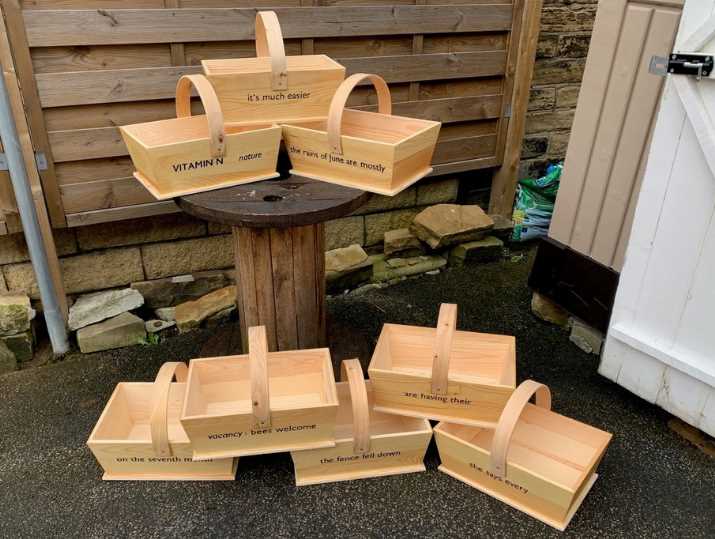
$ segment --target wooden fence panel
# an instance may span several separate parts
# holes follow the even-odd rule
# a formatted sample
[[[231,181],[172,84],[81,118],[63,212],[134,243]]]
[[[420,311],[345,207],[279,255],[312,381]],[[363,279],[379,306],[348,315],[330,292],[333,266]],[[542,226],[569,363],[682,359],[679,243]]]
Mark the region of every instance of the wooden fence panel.
[[[44,134],[53,169],[46,196],[52,199],[70,226],[176,211],[174,203],[157,203],[131,176],[133,170],[117,126],[171,117],[174,113],[173,98],[176,81],[182,74],[200,72],[201,59],[255,56],[253,29],[256,8],[270,7],[278,13],[284,35],[287,54],[328,54],[346,66],[348,73],[364,71],[381,74],[391,87],[395,113],[441,121],[443,127],[433,161],[434,174],[449,174],[500,165],[510,122],[505,117],[513,101],[517,45],[524,4],[535,0],[252,0],[27,0],[14,3],[24,26],[28,64],[37,98],[37,118]],[[375,94],[365,86],[352,94],[348,106],[370,110],[375,109]],[[200,114],[200,102],[192,106]]]

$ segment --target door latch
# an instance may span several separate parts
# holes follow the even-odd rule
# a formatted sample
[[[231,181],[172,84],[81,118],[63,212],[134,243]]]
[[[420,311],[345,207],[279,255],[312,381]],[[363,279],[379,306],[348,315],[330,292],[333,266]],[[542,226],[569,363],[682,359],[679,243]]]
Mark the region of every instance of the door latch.
[[[677,74],[695,76],[698,81],[703,77],[707,77],[712,73],[714,65],[713,56],[706,54],[684,53],[672,53],[668,58],[656,56],[652,56],[649,68],[649,72],[653,74],[664,76],[668,74]]]

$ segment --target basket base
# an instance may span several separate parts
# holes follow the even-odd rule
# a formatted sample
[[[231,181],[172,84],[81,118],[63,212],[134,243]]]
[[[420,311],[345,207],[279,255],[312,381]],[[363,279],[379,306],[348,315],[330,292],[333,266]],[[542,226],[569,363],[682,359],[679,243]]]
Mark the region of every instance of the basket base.
[[[417,412],[396,408],[380,406],[375,405],[373,408],[375,411],[393,415],[397,415],[423,419],[430,419],[436,421],[443,421],[449,423],[475,427],[487,428],[492,430],[496,429],[497,422],[492,422],[460,418],[438,414],[434,414],[430,413],[429,415]]]
[[[371,478],[410,473],[425,472],[426,470],[424,464],[417,464],[415,465],[410,465],[387,467],[368,470],[354,471],[332,474],[326,474],[318,477],[304,478],[300,478],[296,471],[296,486],[304,486],[311,485]]]
[[[598,477],[594,472],[572,504],[566,516],[563,520],[558,520],[534,510],[523,504],[490,489],[479,483],[467,478],[460,474],[451,470],[443,464],[438,467],[438,470],[483,492],[494,498],[551,526],[561,531],[564,531],[587,495]]]
[[[313,442],[300,444],[286,445],[275,445],[262,447],[258,448],[198,453],[194,450],[193,455],[193,461],[199,461],[209,459],[219,459],[235,457],[250,456],[284,452],[299,451],[317,449],[331,448],[336,446],[335,440],[329,441]]]
[[[342,178],[338,178],[327,175],[319,175],[309,172],[302,171],[298,168],[291,169],[290,173],[295,175],[336,184],[351,188],[357,189],[387,196],[395,196],[419,180],[428,175],[433,171],[433,167],[429,167],[403,180],[397,187],[390,189],[385,189],[377,187],[357,181],[346,180]]]
[[[232,465],[230,473],[204,474],[179,473],[173,474],[154,474],[148,473],[126,474],[116,474],[105,472],[102,477],[102,480],[109,481],[231,481],[235,480],[238,463],[237,458]]]
[[[166,200],[188,195],[214,190],[271,179],[281,176],[278,172],[253,177],[246,179],[236,179],[220,181],[211,185],[198,188],[177,190],[165,192],[160,191],[156,186],[154,182],[138,171],[134,171],[133,176],[158,200]]]

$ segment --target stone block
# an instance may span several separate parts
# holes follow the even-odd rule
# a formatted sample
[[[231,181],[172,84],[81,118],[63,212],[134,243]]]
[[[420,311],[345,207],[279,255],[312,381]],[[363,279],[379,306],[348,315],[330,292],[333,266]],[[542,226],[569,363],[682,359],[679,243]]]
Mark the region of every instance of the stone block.
[[[546,33],[553,32],[558,33],[571,32],[573,33],[591,31],[593,27],[596,10],[596,5],[582,5],[581,3],[567,6],[550,6],[546,7],[542,10],[541,25],[541,31]]]
[[[412,186],[393,196],[385,196],[377,194],[372,194],[368,201],[355,211],[352,215],[363,215],[371,213],[380,213],[392,210],[411,207],[416,205],[417,193],[417,188]]]
[[[23,233],[15,233],[17,234],[0,235],[0,265],[27,261],[30,259],[29,254]],[[73,254],[77,252],[77,244],[75,236],[74,229],[55,229],[53,233],[56,249],[59,256],[65,256]]]
[[[603,333],[580,320],[572,317],[569,321],[571,329],[569,340],[585,352],[588,353],[599,355],[601,350],[604,338]]]
[[[552,109],[555,104],[556,89],[552,87],[545,88],[531,88],[528,106],[528,111],[542,110],[547,109]]]
[[[210,271],[159,279],[132,283],[131,287],[141,293],[147,306],[153,309],[172,306],[198,298],[220,288],[233,284],[224,271]]]
[[[206,234],[207,227],[205,222],[182,213],[174,213],[145,218],[103,223],[81,227],[77,228],[77,239],[81,250],[89,250],[174,240],[202,236]]]
[[[341,292],[346,289],[352,288],[364,282],[369,281],[372,276],[372,260],[359,245],[354,245],[349,247],[334,250],[326,253],[326,286],[329,293]]]
[[[144,304],[144,299],[138,291],[132,288],[126,288],[117,290],[110,290],[79,296],[69,309],[68,328],[73,331],[140,307]]]
[[[590,32],[586,34],[572,35],[563,35],[559,36],[557,54],[558,56],[575,58],[578,57],[587,57],[591,36]]]
[[[457,267],[471,263],[488,262],[501,259],[503,255],[503,241],[493,236],[488,236],[480,240],[464,243],[456,246],[450,251],[449,258],[449,264]]]
[[[17,334],[0,337],[0,338],[13,353],[17,361],[20,362],[28,361],[33,358],[34,346],[34,337],[32,331],[28,330]]]
[[[537,292],[532,293],[531,309],[533,314],[537,317],[547,322],[561,326],[567,326],[569,318],[569,313],[559,305],[547,297]]]
[[[14,354],[1,339],[0,342],[0,375],[16,370],[17,370],[18,364],[17,360]]]
[[[493,221],[478,205],[439,204],[425,209],[416,216],[410,227],[411,232],[433,249],[438,249],[464,242],[480,239],[493,227]]]
[[[534,65],[533,84],[538,85],[573,83],[579,83],[582,79],[585,66],[585,59],[571,59],[556,58],[552,59],[547,59],[537,60]]]
[[[199,271],[226,268],[234,265],[233,239],[231,235],[220,235],[179,241],[167,243],[159,243],[140,246],[147,279],[156,279],[171,276],[192,273]],[[142,279],[133,279],[137,281]]]
[[[396,258],[380,260],[376,261],[373,267],[373,282],[388,282],[406,277],[425,273],[439,269],[447,264],[447,260],[440,256],[419,256],[411,258]]]
[[[210,293],[198,299],[177,305],[174,312],[176,323],[180,333],[186,332],[199,327],[202,321],[218,312],[236,305],[236,286],[228,286]]]
[[[329,250],[347,246],[353,244],[364,245],[365,240],[364,221],[364,216],[350,216],[326,222],[325,225],[325,237],[326,249]]]
[[[66,292],[72,294],[123,286],[135,281],[144,280],[140,248],[133,247],[98,251],[60,259]],[[36,284],[34,272],[30,263],[6,265],[3,269],[9,290],[28,294],[33,299],[39,299],[39,291]]]
[[[4,275],[2,272],[2,268],[0,266],[0,293],[6,293],[9,291],[8,290]]]
[[[556,108],[574,108],[577,106],[577,102],[580,89],[580,86],[565,86],[558,88],[556,95]]]
[[[77,333],[77,340],[81,353],[89,353],[146,343],[146,331],[144,321],[130,312],[125,312],[117,316],[96,324],[81,328]]]
[[[31,308],[30,299],[26,294],[2,294],[0,297],[0,335],[16,334],[30,329],[30,322],[35,316],[35,311]]]
[[[560,37],[556,34],[549,34],[541,33],[538,40],[537,45],[536,58],[548,58],[556,56],[558,48],[558,39]]]
[[[347,247],[330,250],[325,253],[325,272],[342,272],[347,270],[364,262],[369,257],[360,245],[355,244]]]
[[[424,249],[418,238],[407,228],[395,229],[384,234],[384,252],[386,256],[394,256],[399,255],[403,257],[411,257],[418,256],[423,253]]]
[[[365,241],[365,245],[374,245],[383,242],[385,232],[395,229],[409,227],[415,216],[420,210],[417,208],[408,208],[410,209],[397,210],[389,212],[377,214],[372,214],[365,216],[365,228],[366,234]]]
[[[519,163],[518,178],[537,178],[542,176],[550,162],[548,159],[533,159],[529,160],[524,160]]]
[[[175,326],[175,321],[168,321],[155,319],[153,320],[149,320],[145,322],[145,328],[148,333],[157,333],[164,330],[169,328]]]
[[[223,323],[229,321],[233,317],[237,310],[236,304],[214,314],[205,319],[204,326],[208,328],[213,328]]]
[[[155,314],[159,319],[164,321],[171,322],[175,321],[175,313],[176,307],[162,307],[164,308],[159,308],[155,310]]]
[[[570,136],[570,132],[551,133],[548,154],[549,157],[555,159],[563,159],[566,155]]]
[[[455,177],[436,180],[424,180],[417,185],[417,193],[416,206],[424,206],[442,203],[451,203],[457,200],[459,185],[459,179]]]
[[[558,130],[566,130],[570,129],[574,116],[574,110],[556,110],[544,112],[532,112],[527,115],[526,126],[526,134],[540,133]]]
[[[522,141],[521,158],[525,159],[537,157],[544,155],[548,151],[549,137],[542,135],[531,135],[523,138]]]

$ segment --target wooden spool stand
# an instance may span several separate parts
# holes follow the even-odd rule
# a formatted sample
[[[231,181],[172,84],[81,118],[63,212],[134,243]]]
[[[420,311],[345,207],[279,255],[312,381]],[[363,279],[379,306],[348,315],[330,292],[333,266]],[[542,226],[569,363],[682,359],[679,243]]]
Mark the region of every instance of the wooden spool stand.
[[[325,305],[324,222],[352,212],[364,203],[369,195],[365,192],[296,176],[272,180],[177,198],[177,203],[185,212],[203,219],[233,226],[237,278],[237,298],[241,327],[242,351],[247,352],[247,327],[262,325],[266,327],[269,351],[318,348],[326,345]]]

